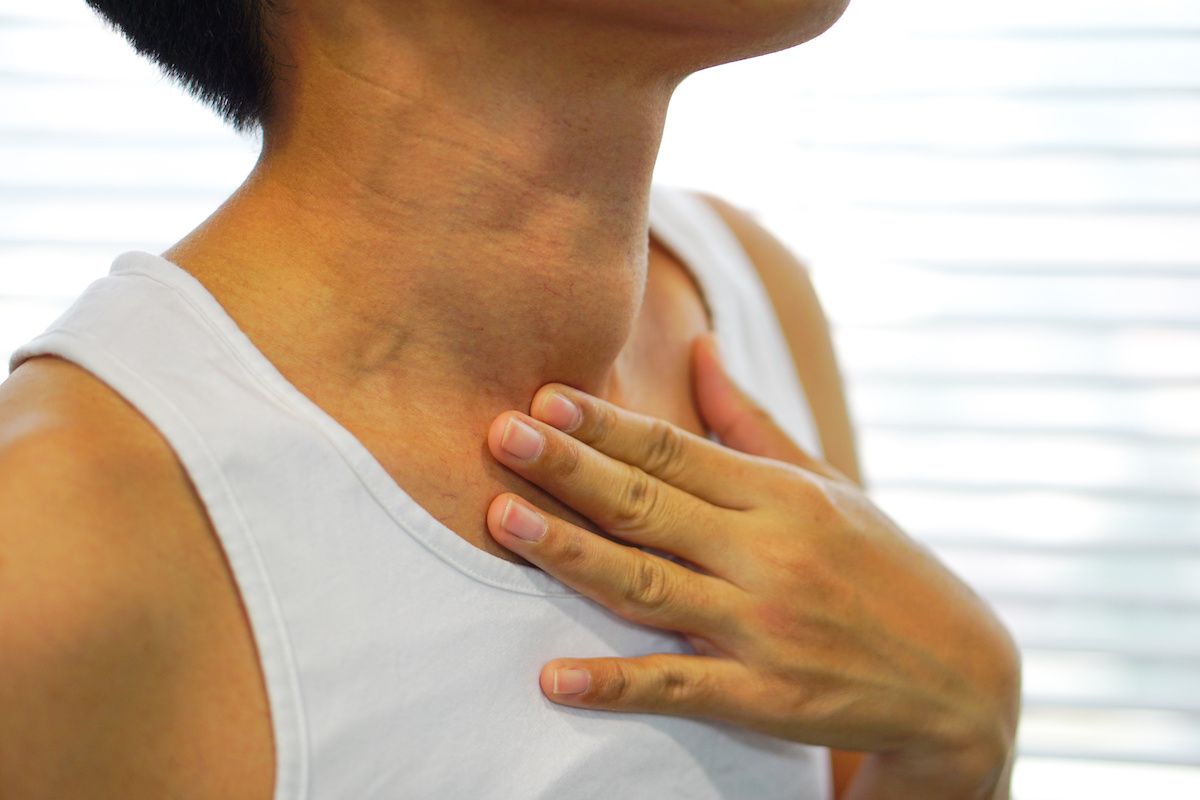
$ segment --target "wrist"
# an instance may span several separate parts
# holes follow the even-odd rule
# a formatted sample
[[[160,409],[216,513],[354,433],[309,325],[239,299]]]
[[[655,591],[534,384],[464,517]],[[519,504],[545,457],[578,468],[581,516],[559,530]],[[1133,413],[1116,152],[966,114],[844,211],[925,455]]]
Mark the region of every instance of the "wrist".
[[[865,756],[843,800],[894,800],[898,798],[920,798],[924,800],[1007,800],[1013,750],[1011,746],[1005,755],[998,757],[990,749],[986,752],[924,754],[918,757],[897,752],[872,753]]]
[[[851,800],[918,797],[924,800],[1007,800],[1020,710],[1021,679],[1019,653],[1010,636],[1003,629],[994,646],[976,650],[986,668],[979,669],[967,684],[973,687],[970,691],[959,691],[954,699],[946,698],[945,714],[932,717],[923,730],[923,737],[887,750],[866,755],[845,798]]]
[[[1011,634],[989,607],[981,617],[987,623],[979,626],[963,670],[958,697],[948,705],[940,723],[928,726],[929,737],[897,749],[896,759],[909,760],[921,770],[940,761],[952,766],[956,773],[979,788],[981,798],[994,797],[996,784],[1007,779],[1006,775],[1014,752],[1021,705],[1021,658],[1019,649]]]

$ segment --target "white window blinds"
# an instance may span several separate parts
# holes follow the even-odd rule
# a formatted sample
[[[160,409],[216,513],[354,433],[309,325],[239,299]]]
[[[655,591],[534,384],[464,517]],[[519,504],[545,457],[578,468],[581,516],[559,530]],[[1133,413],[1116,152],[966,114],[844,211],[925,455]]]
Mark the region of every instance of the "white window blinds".
[[[1200,4],[1192,0],[1013,0],[985,5],[939,0],[854,0],[842,21],[826,35],[793,51],[708,70],[684,82],[674,103],[658,171],[660,181],[714,190],[754,212],[808,261],[833,322],[860,434],[867,479],[878,502],[990,598],[1016,632],[1024,650],[1026,695],[1015,787],[1018,800],[1200,796]],[[241,180],[256,157],[256,142],[239,138],[140,59],[79,0],[0,1],[0,356],[38,332],[123,249],[162,250],[209,214]]]

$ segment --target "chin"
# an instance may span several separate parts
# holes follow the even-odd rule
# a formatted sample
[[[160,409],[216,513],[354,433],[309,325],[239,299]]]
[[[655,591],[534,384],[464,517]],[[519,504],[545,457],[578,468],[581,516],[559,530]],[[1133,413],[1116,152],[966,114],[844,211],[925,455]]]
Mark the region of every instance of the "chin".
[[[706,0],[694,4],[697,9],[710,7],[716,31],[724,31],[727,38],[723,41],[730,46],[730,51],[716,63],[775,52],[799,45],[817,37],[832,27],[840,18],[851,0]]]
[[[830,28],[843,14],[851,0],[485,0],[520,12],[571,18],[580,24],[617,28],[639,40],[649,39],[666,48],[691,46],[698,52],[707,47],[712,51],[709,60],[714,64],[782,50],[813,39]]]

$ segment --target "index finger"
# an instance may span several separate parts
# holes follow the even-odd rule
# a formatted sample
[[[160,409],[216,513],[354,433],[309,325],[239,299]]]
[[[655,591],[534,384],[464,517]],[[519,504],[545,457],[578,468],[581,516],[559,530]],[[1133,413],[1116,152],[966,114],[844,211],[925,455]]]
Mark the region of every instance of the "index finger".
[[[552,383],[541,387],[532,400],[530,415],[565,432],[611,458],[635,466],[665,482],[718,506],[736,510],[745,510],[754,506],[756,481],[761,467],[758,458],[726,447],[673,425],[665,420],[625,409],[564,384]]]

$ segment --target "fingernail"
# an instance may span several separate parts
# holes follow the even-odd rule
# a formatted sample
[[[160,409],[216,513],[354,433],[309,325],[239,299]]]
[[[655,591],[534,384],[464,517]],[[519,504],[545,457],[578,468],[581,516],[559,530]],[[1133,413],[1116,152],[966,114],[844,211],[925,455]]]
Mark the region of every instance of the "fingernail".
[[[544,420],[558,429],[569,432],[578,427],[582,420],[582,412],[578,405],[563,395],[557,392],[551,392],[542,406],[542,416]]]
[[[505,426],[501,440],[501,447],[510,454],[517,458],[524,460],[530,460],[539,455],[544,445],[544,438],[541,433],[515,417],[510,417]]]
[[[553,693],[562,695],[579,694],[587,690],[590,684],[590,674],[585,670],[565,668],[555,670],[553,680]]]
[[[501,524],[503,528],[518,538],[528,541],[538,541],[544,536],[547,530],[547,523],[543,517],[525,506],[509,498],[501,516]]]

